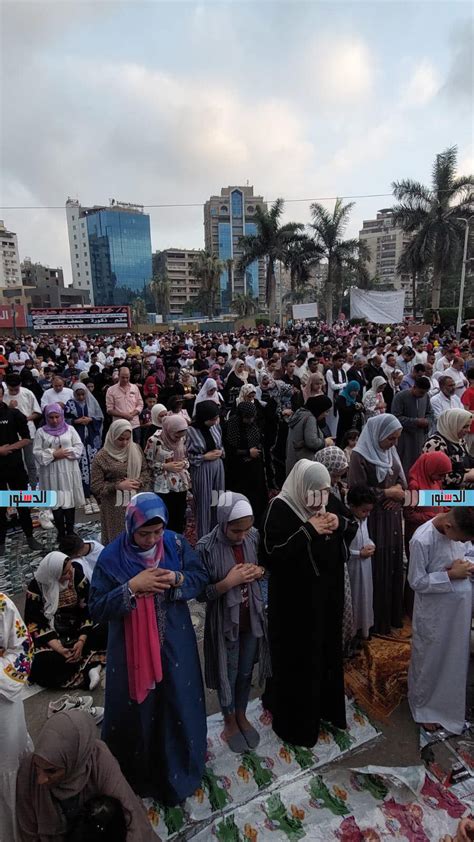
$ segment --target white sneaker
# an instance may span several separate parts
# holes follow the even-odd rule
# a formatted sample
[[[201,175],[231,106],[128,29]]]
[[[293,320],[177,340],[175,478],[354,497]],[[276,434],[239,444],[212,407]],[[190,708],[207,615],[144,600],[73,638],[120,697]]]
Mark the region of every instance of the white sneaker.
[[[94,498],[91,498],[91,502],[92,510],[93,513],[98,513],[100,512],[100,508],[97,502]]]
[[[98,686],[100,682],[101,670],[101,664],[89,670],[89,690],[94,690]]]
[[[98,706],[91,706],[86,712],[90,713],[94,720],[97,726],[102,722],[104,715],[104,707]]]
[[[84,513],[87,515],[89,515],[93,513],[93,510],[91,502],[89,499],[87,499],[84,508]]]
[[[54,529],[54,524],[48,516],[47,511],[41,511],[38,516],[39,525],[45,530]]]
[[[65,694],[58,699],[49,703],[47,715],[49,719],[54,713],[75,709],[79,709],[88,711],[91,709],[93,702],[92,696],[82,696],[67,694]]]

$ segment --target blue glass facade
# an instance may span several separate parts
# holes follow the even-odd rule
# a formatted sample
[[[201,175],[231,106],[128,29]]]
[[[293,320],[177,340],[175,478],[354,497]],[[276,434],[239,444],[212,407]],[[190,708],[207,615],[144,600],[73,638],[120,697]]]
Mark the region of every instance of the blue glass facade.
[[[232,218],[242,218],[243,214],[243,197],[241,191],[237,190],[233,190],[231,196],[231,200]]]
[[[97,305],[127,304],[138,295],[143,296],[144,286],[150,283],[152,276],[152,257],[149,215],[115,210],[100,210],[86,216],[89,244],[94,300]]]
[[[232,259],[232,235],[230,223],[219,222],[218,227],[219,259],[225,261]],[[221,273],[220,283],[221,303],[221,308],[223,312],[228,312],[230,308],[230,304],[232,299],[232,291],[229,279],[229,272],[227,268]]]
[[[253,298],[258,298],[259,294],[259,268],[258,259],[247,267],[245,275],[246,285],[246,293]],[[245,222],[245,234],[251,236],[257,234],[257,225],[254,223],[249,223]]]

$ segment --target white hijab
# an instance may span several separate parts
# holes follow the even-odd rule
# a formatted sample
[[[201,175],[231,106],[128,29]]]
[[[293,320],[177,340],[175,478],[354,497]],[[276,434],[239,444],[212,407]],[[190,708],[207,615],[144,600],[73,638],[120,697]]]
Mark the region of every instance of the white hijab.
[[[316,507],[311,501],[312,493],[330,489],[331,483],[330,474],[325,466],[307,459],[300,459],[294,466],[285,481],[280,492],[275,499],[281,499],[292,509],[302,521],[307,522],[316,512]],[[318,510],[324,512],[324,505]]]
[[[193,412],[193,418],[196,414],[196,406],[203,401],[213,401],[219,406],[222,400],[222,397],[219,392],[215,379],[208,377],[202,386],[195,400]],[[209,392],[213,389],[216,390],[214,394],[210,396]]]
[[[65,561],[67,560],[67,555],[58,551],[54,551],[45,556],[40,563],[35,573],[35,579],[39,583],[44,602],[44,613],[48,621],[52,622],[58,608],[60,589],[60,584],[59,580],[62,575]]]
[[[353,452],[357,452],[369,463],[376,467],[376,473],[378,482],[382,483],[392,467],[394,456],[396,453],[394,446],[387,450],[383,450],[380,445],[380,441],[386,438],[396,431],[403,429],[400,422],[394,415],[387,413],[368,419],[363,428]]]

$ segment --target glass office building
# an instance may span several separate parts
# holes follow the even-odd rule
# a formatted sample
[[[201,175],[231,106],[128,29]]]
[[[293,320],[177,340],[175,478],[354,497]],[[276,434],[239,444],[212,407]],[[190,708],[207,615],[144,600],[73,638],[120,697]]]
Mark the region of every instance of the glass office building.
[[[249,295],[264,306],[265,302],[265,263],[263,259],[255,261],[243,272],[239,267],[242,251],[240,247],[240,238],[245,235],[257,235],[255,216],[257,206],[267,208],[262,197],[254,195],[252,186],[222,188],[220,196],[213,196],[205,203],[204,216],[206,250],[220,259],[225,265],[220,278],[220,308],[222,313],[231,312],[232,302],[237,295]]]
[[[86,211],[90,258],[94,301],[97,305],[120,304],[129,304],[134,297],[144,295],[144,287],[149,284],[152,278],[152,255],[149,216],[138,211],[115,208]]]

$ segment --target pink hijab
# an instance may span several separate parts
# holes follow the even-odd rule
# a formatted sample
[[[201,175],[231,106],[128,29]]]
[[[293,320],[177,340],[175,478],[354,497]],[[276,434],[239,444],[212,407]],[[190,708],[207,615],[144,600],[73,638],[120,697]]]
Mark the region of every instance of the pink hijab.
[[[186,454],[185,437],[176,438],[176,434],[180,432],[187,431],[188,427],[188,423],[182,415],[178,414],[173,414],[164,417],[162,424],[161,443],[165,449],[172,451],[174,461],[181,461],[185,459]]]

